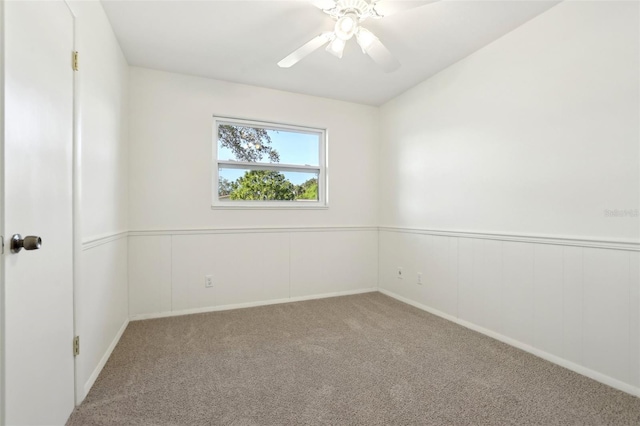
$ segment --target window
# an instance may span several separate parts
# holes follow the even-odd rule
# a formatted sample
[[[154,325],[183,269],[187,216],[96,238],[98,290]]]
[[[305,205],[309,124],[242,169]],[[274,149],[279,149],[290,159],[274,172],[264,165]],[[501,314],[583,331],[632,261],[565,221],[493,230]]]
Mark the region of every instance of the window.
[[[214,121],[213,166],[213,207],[310,208],[326,207],[326,183],[325,168],[326,134],[325,130],[288,125],[215,117]]]

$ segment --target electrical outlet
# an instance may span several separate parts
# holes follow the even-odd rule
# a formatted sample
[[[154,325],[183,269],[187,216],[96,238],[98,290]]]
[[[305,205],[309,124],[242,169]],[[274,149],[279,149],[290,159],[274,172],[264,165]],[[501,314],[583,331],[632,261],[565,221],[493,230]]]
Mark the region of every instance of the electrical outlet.
[[[397,277],[398,279],[402,279],[403,277],[403,272],[402,267],[398,267],[397,270]]]
[[[422,274],[420,271],[417,275],[417,283],[418,285],[422,285],[423,283],[422,278]]]
[[[206,288],[210,288],[213,287],[213,279],[211,275],[207,275],[206,277],[205,275],[205,286]]]

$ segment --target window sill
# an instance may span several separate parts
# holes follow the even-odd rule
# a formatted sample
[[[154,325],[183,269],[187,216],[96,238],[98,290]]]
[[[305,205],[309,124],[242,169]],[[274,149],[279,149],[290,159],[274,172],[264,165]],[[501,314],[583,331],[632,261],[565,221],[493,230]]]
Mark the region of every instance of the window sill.
[[[259,204],[237,203],[222,203],[220,204],[215,204],[211,206],[211,210],[328,210],[329,206],[325,204],[302,205],[292,204]]]

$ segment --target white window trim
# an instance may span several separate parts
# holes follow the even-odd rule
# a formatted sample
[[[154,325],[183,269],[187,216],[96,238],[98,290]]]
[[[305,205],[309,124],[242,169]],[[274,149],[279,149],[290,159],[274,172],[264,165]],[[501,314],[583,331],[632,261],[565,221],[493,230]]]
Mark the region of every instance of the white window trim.
[[[327,129],[316,128],[286,124],[213,115],[212,157],[211,194],[212,200],[211,209],[328,209],[328,196]],[[296,165],[277,163],[251,163],[247,162],[218,160],[218,127],[221,124],[241,125],[258,127],[268,130],[294,131],[300,133],[319,134],[319,166]],[[218,196],[219,167],[221,164],[226,168],[233,168],[255,170],[268,170],[302,172],[318,172],[318,201],[260,201],[256,200],[236,201],[221,201]]]

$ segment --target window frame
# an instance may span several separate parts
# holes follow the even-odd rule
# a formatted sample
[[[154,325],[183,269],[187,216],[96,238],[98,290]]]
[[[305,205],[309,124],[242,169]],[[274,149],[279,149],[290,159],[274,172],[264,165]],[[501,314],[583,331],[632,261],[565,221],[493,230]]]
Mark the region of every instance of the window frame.
[[[211,209],[328,209],[328,193],[327,154],[328,134],[327,129],[255,120],[214,115],[213,120],[211,179]],[[257,163],[238,161],[218,160],[218,128],[220,124],[231,125],[237,125],[262,128],[266,130],[285,131],[318,135],[319,166],[298,165],[282,163]],[[236,200],[221,201],[218,194],[219,186],[219,169],[221,165],[225,168],[248,170],[268,170],[290,172],[318,172],[318,201],[274,200],[267,201],[253,200]]]

